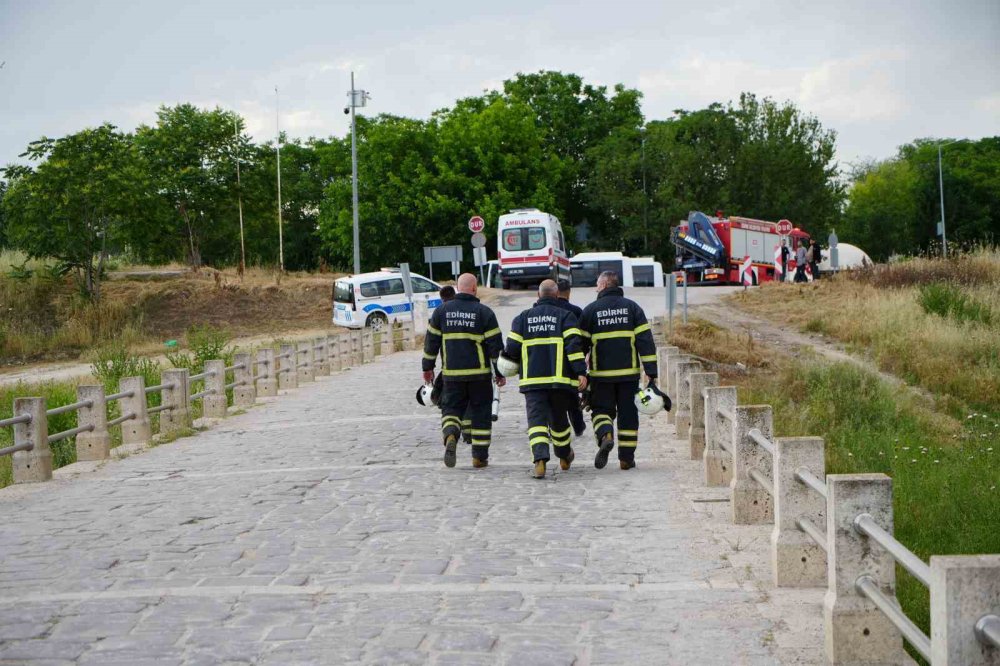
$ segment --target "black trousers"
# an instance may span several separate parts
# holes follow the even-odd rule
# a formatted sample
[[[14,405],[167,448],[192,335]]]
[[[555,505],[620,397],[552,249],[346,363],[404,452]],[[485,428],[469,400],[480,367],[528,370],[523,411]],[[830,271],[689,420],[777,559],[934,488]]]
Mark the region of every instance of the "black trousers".
[[[462,437],[466,444],[471,444],[472,435],[469,431],[472,426],[471,417],[467,412],[461,420]],[[434,390],[438,395],[438,404],[441,405],[441,395],[443,394],[444,382],[444,374],[439,372],[436,376],[433,384]]]
[[[528,425],[528,436],[534,462],[550,460],[549,444],[552,444],[557,458],[567,458],[572,450],[570,446],[572,432],[568,416],[569,410],[576,399],[575,391],[555,389],[525,391],[526,410]]]
[[[575,432],[582,433],[585,428],[585,421],[583,411],[580,406],[578,396],[573,401],[568,413],[569,420]]]
[[[592,382],[590,402],[592,412],[592,424],[598,443],[608,432],[614,437],[614,425],[617,418],[618,432],[618,460],[633,462],[638,438],[639,416],[634,400],[636,393],[639,389],[639,379],[635,378],[624,381],[612,382]]]
[[[493,395],[492,378],[469,381],[451,381],[445,380],[440,403],[442,415],[442,435],[444,440],[450,434],[458,438],[465,430],[471,439],[473,457],[484,460],[488,459],[492,425],[491,414],[491,406]],[[463,429],[463,420],[468,421],[468,426]]]

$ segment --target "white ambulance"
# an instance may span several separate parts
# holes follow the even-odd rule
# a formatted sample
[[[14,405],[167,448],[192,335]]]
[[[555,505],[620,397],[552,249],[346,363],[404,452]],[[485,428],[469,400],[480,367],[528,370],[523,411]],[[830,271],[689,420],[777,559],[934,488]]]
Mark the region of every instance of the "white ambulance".
[[[512,285],[525,284],[536,284],[547,278],[572,280],[569,257],[565,239],[559,220],[554,216],[534,208],[512,210],[509,214],[500,216],[498,224],[498,258],[500,269],[500,281],[503,288],[508,290]]]

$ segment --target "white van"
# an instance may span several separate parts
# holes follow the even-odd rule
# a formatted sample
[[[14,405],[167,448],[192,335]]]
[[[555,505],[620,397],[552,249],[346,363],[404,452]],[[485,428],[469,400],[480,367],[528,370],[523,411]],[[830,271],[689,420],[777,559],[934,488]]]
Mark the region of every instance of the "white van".
[[[380,330],[410,311],[410,304],[406,296],[401,275],[395,269],[384,269],[380,271],[344,277],[335,281],[333,289],[333,324],[352,328],[367,326],[375,330]],[[414,302],[425,300],[430,311],[442,303],[439,294],[440,285],[418,274],[411,273]]]
[[[649,257],[631,258],[620,252],[588,252],[575,255],[570,259],[574,287],[595,287],[599,276],[604,271],[612,271],[618,273],[621,287],[665,287],[662,264]]]
[[[534,208],[513,210],[508,214],[500,216],[498,224],[498,257],[502,287],[508,290],[513,284],[538,283],[546,278],[571,280],[570,264],[564,235],[559,220],[554,216]]]

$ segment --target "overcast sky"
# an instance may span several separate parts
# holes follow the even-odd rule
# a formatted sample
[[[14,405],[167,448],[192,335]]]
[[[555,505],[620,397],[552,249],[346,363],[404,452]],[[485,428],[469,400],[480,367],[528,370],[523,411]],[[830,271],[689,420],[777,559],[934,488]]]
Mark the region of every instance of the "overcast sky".
[[[460,98],[494,88],[516,73],[550,69],[581,74],[588,82],[610,86],[619,82],[641,90],[646,119],[665,118],[676,108],[692,109],[736,98],[742,90],[792,101],[838,132],[840,162],[893,155],[897,146],[918,137],[980,137],[1000,134],[1000,0],[777,2],[584,0],[569,2],[443,0],[425,3],[366,0],[305,3],[284,1],[192,2],[0,0],[0,125],[0,165],[15,160],[28,142],[43,135],[58,136],[106,121],[127,129],[153,121],[157,106],[185,102],[238,109],[257,140],[274,136],[275,86],[280,88],[282,129],[296,137],[343,135],[350,126],[343,112],[351,69],[373,98],[369,110],[422,118]]]

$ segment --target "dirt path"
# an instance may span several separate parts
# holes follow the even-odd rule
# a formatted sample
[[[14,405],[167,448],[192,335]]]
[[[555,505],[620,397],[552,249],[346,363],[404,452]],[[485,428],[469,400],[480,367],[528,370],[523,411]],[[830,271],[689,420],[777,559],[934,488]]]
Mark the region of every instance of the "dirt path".
[[[844,349],[841,344],[830,338],[821,334],[804,333],[760,318],[741,309],[730,302],[721,299],[692,309],[694,316],[700,317],[714,324],[733,331],[752,335],[754,340],[779,350],[785,349],[794,356],[799,357],[807,349],[830,361],[851,363],[867,371],[877,375],[892,386],[905,389],[922,398],[934,402],[933,396],[923,388],[911,385],[898,377],[880,370],[873,359],[852,354]]]
[[[14,385],[20,382],[35,383],[54,381],[66,381],[92,378],[90,362],[73,361],[60,363],[41,363],[15,367],[10,367],[0,370],[0,386]],[[275,334],[263,334],[233,339],[230,344],[241,349],[249,349],[272,341],[277,338],[286,339],[301,339],[320,336],[334,332],[329,328],[314,328],[312,329],[295,329]],[[168,362],[164,354],[143,354],[138,355],[154,359],[164,365]]]

